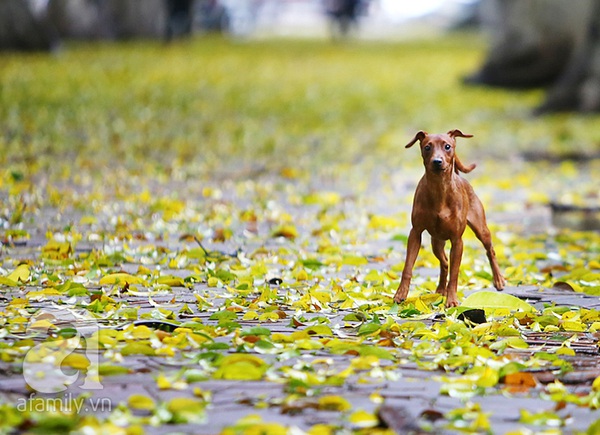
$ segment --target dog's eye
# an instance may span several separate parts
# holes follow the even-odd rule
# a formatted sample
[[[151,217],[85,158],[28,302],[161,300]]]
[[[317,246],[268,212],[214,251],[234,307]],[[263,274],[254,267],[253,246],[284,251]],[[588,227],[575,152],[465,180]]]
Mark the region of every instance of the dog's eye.
[[[451,149],[451,145],[449,144],[445,144],[445,150],[449,150]]]
[[[425,151],[429,151],[431,148],[431,146],[429,145],[425,145],[424,148]]]

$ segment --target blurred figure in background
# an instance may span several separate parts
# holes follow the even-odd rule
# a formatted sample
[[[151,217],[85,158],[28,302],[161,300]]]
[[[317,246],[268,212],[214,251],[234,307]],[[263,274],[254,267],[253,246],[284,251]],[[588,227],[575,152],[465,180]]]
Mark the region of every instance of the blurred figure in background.
[[[325,0],[325,11],[329,18],[331,29],[331,34],[334,39],[343,38],[347,37],[352,29],[358,26],[358,17],[364,8],[366,8],[366,1],[362,0]]]
[[[167,41],[169,41],[176,37],[187,36],[191,34],[192,26],[192,8],[194,1],[192,0],[167,0],[166,3],[167,13],[166,34],[165,36]]]

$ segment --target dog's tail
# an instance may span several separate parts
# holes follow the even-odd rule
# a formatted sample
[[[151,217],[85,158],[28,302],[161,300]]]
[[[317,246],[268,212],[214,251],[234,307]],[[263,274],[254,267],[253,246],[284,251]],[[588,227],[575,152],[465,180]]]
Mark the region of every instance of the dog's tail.
[[[455,171],[458,175],[459,172],[468,173],[472,171],[476,166],[476,164],[472,164],[468,166],[463,165],[463,164],[458,157],[458,156],[455,155]]]

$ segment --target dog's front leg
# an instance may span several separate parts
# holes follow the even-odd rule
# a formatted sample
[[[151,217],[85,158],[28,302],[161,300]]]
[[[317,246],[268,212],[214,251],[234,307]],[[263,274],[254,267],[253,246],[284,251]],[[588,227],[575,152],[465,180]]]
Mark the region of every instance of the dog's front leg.
[[[458,276],[459,274],[463,251],[463,242],[461,237],[458,237],[451,241],[450,262],[450,276],[446,294],[447,298],[446,303],[446,307],[454,307],[458,306],[457,291]]]
[[[412,276],[412,272],[421,244],[421,239],[422,231],[417,230],[413,227],[409,234],[407,245],[407,250],[404,268],[402,274],[401,281],[396,293],[395,292],[394,300],[396,303],[400,303],[405,300],[408,294]]]

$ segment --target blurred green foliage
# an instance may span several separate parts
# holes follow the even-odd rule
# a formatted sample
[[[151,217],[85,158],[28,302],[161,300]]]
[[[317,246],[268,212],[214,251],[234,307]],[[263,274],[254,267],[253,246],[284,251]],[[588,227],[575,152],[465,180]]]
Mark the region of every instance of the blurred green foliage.
[[[461,85],[461,78],[478,67],[486,47],[482,39],[474,35],[459,34],[425,41],[332,43],[326,41],[290,40],[239,42],[217,38],[204,38],[168,45],[152,42],[69,45],[57,54],[0,54],[1,165],[28,164],[58,175],[71,174],[74,168],[97,170],[114,165],[141,170],[146,162],[158,168],[186,165],[195,170],[235,165],[252,160],[276,168],[354,162],[367,157],[396,164],[406,157],[398,152],[416,130],[443,131],[457,127],[476,135],[464,153],[485,152],[495,156],[513,155],[521,150],[548,150],[561,153],[582,145],[599,147],[590,137],[600,137],[600,124],[592,117],[561,115],[537,119],[529,117],[530,109],[541,100],[541,91],[514,92]]]

